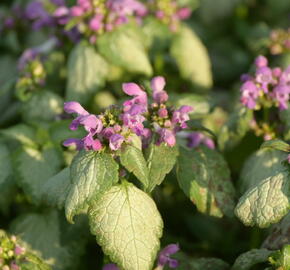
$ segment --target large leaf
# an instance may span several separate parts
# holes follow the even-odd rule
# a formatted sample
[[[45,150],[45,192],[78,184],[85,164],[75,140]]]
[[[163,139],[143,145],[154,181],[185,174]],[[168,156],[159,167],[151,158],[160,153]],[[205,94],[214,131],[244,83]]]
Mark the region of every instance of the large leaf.
[[[250,121],[252,120],[253,116],[253,112],[244,107],[241,107],[232,113],[227,123],[223,126],[218,135],[218,143],[221,149],[223,150],[227,148],[231,148],[238,144],[241,140],[246,134],[250,128]]]
[[[212,86],[212,81],[211,66],[209,57],[206,49],[197,35],[189,28],[182,24],[180,30],[176,33],[171,46],[171,55],[175,60],[181,75],[185,79],[191,81],[195,85],[207,89]]]
[[[33,148],[27,147],[23,147],[16,155],[14,159],[15,167],[17,173],[17,177],[18,183],[23,189],[27,195],[31,197],[34,203],[39,203],[43,197],[41,192],[43,184],[51,177],[59,171],[62,164],[62,160],[61,155],[57,149],[53,147],[49,147],[41,151]]]
[[[30,213],[16,219],[12,225],[12,232],[20,236],[25,243],[36,252],[36,254],[47,260],[48,263],[53,266],[53,270],[76,269],[78,257],[82,252],[84,241],[84,239],[80,239],[81,234],[77,225],[69,225],[67,224],[65,228],[62,228],[60,221],[61,220],[57,212],[55,210],[42,214]],[[67,231],[71,231],[73,228],[74,234],[70,233],[70,239],[63,240],[63,236]]]
[[[154,189],[156,185],[160,185],[164,179],[166,175],[172,170],[176,162],[176,159],[178,155],[178,146],[170,147],[164,144],[157,146],[153,141],[149,146],[145,153],[147,161],[147,165],[149,172],[149,183],[147,191],[150,192]]]
[[[52,177],[46,181],[46,182],[43,186],[41,191],[42,193],[42,198],[48,205],[60,208],[60,209],[64,207],[69,191],[71,183],[70,178],[70,170],[69,168],[65,168],[57,174]]]
[[[284,167],[281,162],[287,157],[287,154],[282,152],[283,151],[278,151],[270,149],[260,149],[254,153],[248,158],[243,167],[240,178],[239,183],[239,188],[241,193],[245,192],[249,189],[256,186],[259,182],[273,174],[273,172],[278,172],[284,170]]]
[[[114,160],[111,155],[104,153],[98,153],[94,151],[81,151],[74,159],[72,163],[70,172],[71,178],[71,187],[68,194],[65,205],[66,216],[69,222],[73,223],[73,217],[85,209],[93,198],[107,190],[114,184],[118,182],[118,164]]]
[[[148,195],[131,184],[125,182],[120,185],[113,187],[102,196],[94,201],[89,210],[89,218],[92,233],[96,235],[97,241],[102,247],[105,254],[110,256],[111,260],[119,265],[120,269],[133,270],[151,270],[159,247],[159,239],[162,234],[163,222],[154,202]]]
[[[34,93],[30,99],[26,102],[23,103],[22,110],[22,115],[24,119],[25,120],[29,122],[40,121],[48,121],[55,120],[56,116],[62,113],[63,109],[63,101],[61,97],[54,93],[49,91],[39,91],[41,92]]]
[[[256,225],[262,228],[267,227],[271,224],[279,221],[284,215],[288,213],[290,204],[290,181],[289,174],[285,171],[280,172],[273,172],[273,175],[266,178],[261,181],[255,186],[249,189],[240,199],[236,207],[235,212],[236,214],[241,220],[245,225],[252,226]]]
[[[8,148],[4,143],[0,142],[0,191],[3,187],[3,186],[7,184],[7,181],[9,181],[9,178],[12,174],[12,169],[11,162],[10,153]]]
[[[219,153],[204,146],[201,146],[193,150],[189,150],[181,148],[177,164],[177,177],[180,186],[185,193],[195,204],[200,212],[219,217],[224,215],[231,216],[233,215],[235,191],[230,179],[230,172],[226,162]]]
[[[231,269],[232,270],[250,270],[255,265],[263,262],[267,262],[268,258],[272,252],[266,249],[253,249],[249,251],[240,255],[236,260],[234,264]]]
[[[140,181],[144,186],[146,188],[147,188],[149,183],[149,178],[148,180],[149,175],[147,166],[146,161],[141,150],[133,145],[127,144],[122,149],[120,153],[120,159],[121,163],[128,171],[133,173]]]
[[[148,76],[152,75],[152,68],[147,55],[144,45],[140,39],[139,34],[131,28],[125,27],[120,27],[113,32],[109,32],[101,36],[97,41],[98,48],[101,54],[111,63],[115,65],[123,67],[127,71],[135,73],[140,73]]]
[[[66,92],[66,100],[70,100],[77,101],[81,103],[85,103],[89,101],[92,97],[104,84],[108,71],[108,65],[104,58],[96,52],[96,50],[91,46],[80,43],[73,49],[69,57],[68,64],[68,78]]]

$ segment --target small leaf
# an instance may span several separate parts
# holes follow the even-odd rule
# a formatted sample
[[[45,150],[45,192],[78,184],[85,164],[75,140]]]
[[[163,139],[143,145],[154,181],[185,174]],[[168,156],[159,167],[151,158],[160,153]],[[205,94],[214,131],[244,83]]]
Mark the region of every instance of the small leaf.
[[[178,155],[178,147],[176,146],[172,147],[162,144],[158,146],[152,141],[145,153],[147,161],[147,165],[149,172],[149,184],[147,190],[149,193],[154,189],[156,185],[160,185],[164,179],[166,175],[172,170],[176,162],[176,159]]]
[[[65,168],[57,174],[52,177],[46,181],[46,182],[43,186],[41,191],[42,193],[42,198],[48,205],[52,206],[57,207],[60,209],[64,207],[69,191],[71,185],[70,178],[70,170],[69,168]]]
[[[241,140],[246,134],[250,128],[250,121],[252,120],[253,116],[253,112],[244,107],[242,107],[232,113],[228,121],[221,129],[219,134],[218,135],[218,141],[219,147],[223,150],[234,147],[237,143],[238,144]]]
[[[265,141],[261,146],[261,148],[267,148],[274,149],[286,152],[290,152],[290,145],[287,143],[281,140],[268,140],[270,141]]]
[[[271,228],[271,232],[264,241],[262,247],[272,250],[276,250],[280,249],[285,245],[289,243],[290,243],[290,213],[288,213],[281,221],[280,223],[276,224]]]
[[[15,167],[18,177],[17,179],[18,183],[23,189],[25,191],[26,195],[30,196],[34,203],[39,203],[42,198],[41,190],[44,183],[51,177],[59,171],[62,163],[61,155],[56,148],[50,147],[41,151],[28,147],[24,147],[14,156]]]
[[[120,27],[114,31],[106,33],[100,37],[97,41],[97,45],[100,52],[109,62],[115,65],[123,67],[126,70],[133,73],[138,73],[143,74],[148,76],[152,75],[152,68],[147,55],[145,51],[144,45],[140,40],[138,32],[134,31],[130,28],[124,27]]]
[[[192,82],[193,84],[205,89],[209,89],[212,85],[212,77],[210,60],[205,46],[202,43],[198,36],[189,28],[184,25],[180,25],[180,30],[176,33],[171,46],[170,52],[176,63],[182,77]]]
[[[98,244],[102,246],[104,253],[110,257],[112,261],[118,265],[120,269],[133,270],[151,270],[159,247],[159,239],[162,234],[163,222],[154,202],[148,195],[135,187],[134,185],[124,182],[123,184],[113,187],[102,196],[94,201],[90,207],[89,212],[89,216],[91,232],[96,235]]]
[[[51,270],[50,266],[48,265],[44,262],[38,257],[32,253],[26,253],[25,258],[25,262],[20,265],[21,266],[21,270]]]
[[[149,177],[146,161],[141,150],[134,146],[129,144],[126,144],[121,150],[120,157],[120,161],[121,163],[128,171],[133,173],[140,181],[144,186],[145,188],[148,187]]]
[[[81,151],[73,160],[70,171],[71,179],[71,187],[65,203],[65,209],[67,220],[73,224],[73,217],[86,208],[92,199],[106,191],[114,184],[118,182],[118,164],[114,160],[111,155],[104,153],[99,153],[92,151]]]
[[[230,179],[230,172],[227,164],[221,155],[217,152],[204,146],[201,146],[193,150],[182,149],[178,158],[177,167],[177,178],[180,186],[185,193],[196,205],[198,210],[203,213],[218,217],[222,217],[224,215],[231,216],[233,215],[235,191]]]
[[[41,92],[34,93],[30,99],[26,102],[23,103],[22,110],[22,115],[24,119],[28,122],[41,121],[50,121],[55,120],[55,119],[57,115],[62,113],[63,111],[63,101],[61,97],[54,93],[49,91],[39,91]]]
[[[266,178],[261,181],[255,186],[251,188],[240,198],[235,210],[235,213],[238,217],[244,224],[248,226],[252,226],[256,225],[262,228],[268,227],[271,224],[278,222],[284,215],[288,213],[290,204],[289,197],[290,199],[290,181],[288,173],[284,171],[280,172],[274,172],[273,175]]]
[[[96,52],[96,50],[91,46],[79,43],[72,51],[69,57],[68,64],[68,78],[66,92],[66,100],[77,101],[84,104],[88,102],[93,96],[104,84],[106,77],[108,73],[108,65],[104,58]]]
[[[248,270],[252,269],[253,266],[260,263],[267,262],[269,256],[271,255],[272,251],[270,251],[266,249],[253,249],[249,251],[240,255],[236,260],[234,264],[231,269],[232,270]]]
[[[0,190],[3,189],[4,186],[7,185],[7,181],[9,181],[9,177],[11,177],[12,173],[12,169],[11,162],[10,153],[8,148],[4,143],[0,142]]]

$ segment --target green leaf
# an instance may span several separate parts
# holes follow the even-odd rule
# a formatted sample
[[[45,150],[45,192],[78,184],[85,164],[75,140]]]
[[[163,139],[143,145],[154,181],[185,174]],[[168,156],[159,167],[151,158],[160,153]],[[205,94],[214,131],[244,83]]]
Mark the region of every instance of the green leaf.
[[[12,169],[11,162],[10,153],[8,148],[4,143],[0,142],[0,191],[7,183],[8,180],[9,182],[9,177],[11,177],[12,173]]]
[[[186,79],[190,81],[195,85],[205,89],[211,88],[212,84],[212,77],[210,60],[205,46],[202,43],[198,36],[189,28],[182,24],[180,30],[176,33],[171,46],[170,52],[175,61],[181,74],[182,78]]]
[[[147,190],[149,193],[154,189],[156,185],[160,185],[164,179],[166,175],[172,170],[176,162],[176,159],[178,155],[178,146],[170,147],[164,144],[164,143],[158,146],[152,141],[149,146],[146,150],[145,154],[147,162],[147,166],[149,171],[149,184]]]
[[[267,262],[269,256],[271,255],[272,251],[270,251],[266,249],[253,249],[249,251],[240,255],[236,260],[234,264],[231,269],[232,270],[248,270],[252,269],[253,266],[260,263]]]
[[[36,139],[35,132],[34,128],[24,124],[19,124],[15,125],[6,129],[1,130],[0,133],[2,135],[6,138],[8,139],[12,139],[17,141],[24,145],[31,146],[35,146],[36,144]]]
[[[90,207],[89,212],[89,220],[91,228],[91,232],[96,235],[97,243],[101,245],[105,254],[122,269],[131,270],[151,270],[159,247],[159,239],[162,234],[163,222],[154,202],[147,194],[138,189],[132,184],[124,182],[120,185],[114,186],[101,197],[95,200]]]
[[[53,147],[49,147],[41,151],[33,148],[27,147],[23,147],[19,151],[14,158],[15,168],[18,176],[17,180],[19,185],[22,187],[26,194],[31,197],[32,201],[35,203],[39,203],[42,199],[42,194],[41,192],[43,184],[51,177],[59,171],[62,164],[62,158],[60,153],[57,149]]]
[[[87,103],[98,90],[104,85],[106,77],[108,73],[108,65],[105,59],[100,55],[96,51],[93,47],[82,43],[79,43],[72,51],[69,57],[68,64],[68,78],[66,90],[66,100],[70,100],[77,101],[81,103]]]
[[[224,215],[231,216],[233,215],[235,191],[230,178],[230,172],[227,164],[221,154],[214,150],[208,148],[204,146],[200,146],[199,148],[189,150],[181,148],[180,154],[178,158],[177,167],[177,178],[180,186],[185,193],[196,205],[198,210],[203,213],[218,217],[222,217]]]
[[[275,139],[277,140],[273,140],[265,141],[261,146],[261,148],[267,148],[274,149],[286,152],[290,152],[290,145],[287,143],[281,140]]]
[[[60,209],[64,207],[69,191],[71,185],[70,178],[70,170],[69,168],[65,168],[57,174],[52,177],[46,181],[46,182],[43,186],[41,191],[42,193],[42,199],[49,205],[54,207],[58,207]]]
[[[235,213],[238,217],[244,224],[248,226],[252,226],[256,225],[261,228],[268,227],[270,224],[278,222],[284,215],[288,213],[290,204],[289,197],[290,199],[290,181],[288,173],[284,171],[280,172],[273,172],[273,175],[266,178],[261,181],[255,186],[251,188],[240,198],[235,210]]]
[[[32,253],[29,253],[25,255],[25,261],[24,263],[20,265],[22,270],[51,270],[50,266],[45,263],[38,257]]]
[[[221,150],[225,150],[225,149],[234,147],[237,143],[238,144],[241,140],[246,134],[250,128],[250,122],[253,118],[253,112],[244,107],[242,107],[232,113],[228,121],[221,129],[219,134],[218,135],[218,143]]]
[[[277,261],[273,264],[278,268],[275,269],[282,270],[289,270],[290,268],[290,245],[288,244],[289,245],[285,245],[281,251],[275,256],[279,257],[274,259]],[[270,263],[272,260],[271,259],[270,257]]]
[[[11,230],[14,234],[19,235],[24,242],[34,251],[36,255],[45,259],[47,263],[51,265],[54,270],[76,269],[79,257],[83,252],[84,240],[80,239],[81,235],[78,226],[66,224],[63,228],[61,225],[61,218],[55,210],[52,210],[43,214],[30,213],[19,217],[13,222]],[[67,231],[71,231],[69,239],[63,239],[63,235],[67,234]]]
[[[70,171],[71,179],[71,187],[65,203],[65,209],[67,220],[73,224],[73,217],[86,209],[92,199],[109,189],[113,184],[117,183],[119,179],[118,174],[118,164],[114,160],[111,155],[104,153],[98,153],[94,151],[81,151],[73,160]]]
[[[290,140],[290,106],[287,110],[283,110],[279,112],[282,123],[283,121],[284,127],[284,140]],[[287,65],[288,67],[288,64]]]
[[[270,149],[260,149],[251,155],[246,161],[241,172],[239,183],[239,189],[242,194],[248,190],[254,187],[258,184],[264,179],[272,175],[276,172],[283,171],[284,167],[281,162],[287,157],[287,154],[281,151]]]
[[[62,98],[58,95],[52,92],[48,91],[40,91],[33,94],[31,98],[26,102],[23,103],[22,110],[22,115],[24,120],[28,122],[41,121],[50,121],[55,120],[56,116],[63,112],[63,102]]]
[[[133,145],[127,144],[121,149],[120,156],[120,161],[121,163],[128,171],[133,173],[137,178],[144,186],[146,188],[148,187],[149,181],[148,176],[149,178],[149,174],[147,166],[146,161],[141,150]]]
[[[281,221],[280,223],[276,224],[271,228],[271,232],[264,241],[262,247],[272,250],[277,250],[282,248],[285,244],[290,243],[290,213],[288,213]]]
[[[106,33],[100,37],[97,41],[97,45],[100,52],[109,62],[115,65],[123,67],[126,70],[133,73],[138,73],[150,76],[152,75],[152,68],[147,55],[145,51],[144,45],[140,39],[138,31],[134,31],[129,27],[120,27],[114,31]]]

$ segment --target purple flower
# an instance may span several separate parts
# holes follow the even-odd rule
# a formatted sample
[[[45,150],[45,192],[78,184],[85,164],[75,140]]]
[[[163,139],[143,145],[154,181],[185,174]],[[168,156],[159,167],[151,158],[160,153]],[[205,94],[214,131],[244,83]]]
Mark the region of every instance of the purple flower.
[[[166,128],[161,128],[156,132],[158,132],[160,137],[158,141],[158,144],[161,144],[163,142],[167,144],[168,146],[173,147],[176,143],[175,133],[171,130]]]
[[[270,84],[273,80],[272,74],[272,70],[270,68],[266,67],[262,67],[258,69],[257,68],[256,75],[256,82],[260,83],[262,86],[263,91],[266,93],[268,93],[268,84]]]
[[[18,67],[19,71],[20,71],[24,70],[27,64],[32,61],[36,59],[36,58],[39,54],[38,50],[36,49],[26,49],[21,56],[18,62]]]
[[[118,150],[121,146],[125,139],[122,135],[118,134],[114,134],[110,137],[109,144],[110,148],[113,150]]]
[[[204,135],[202,133],[198,132],[193,132],[189,134],[187,138],[188,140],[187,146],[191,148],[194,148],[200,145],[201,144],[203,139],[204,139]]]
[[[65,102],[64,104],[64,108],[65,112],[69,113],[70,114],[75,113],[79,115],[86,115],[90,114],[77,102],[73,101],[69,102]]]
[[[166,91],[164,91],[164,88],[166,83],[164,77],[158,76],[156,77],[154,77],[151,81],[151,87],[153,91],[153,97],[154,101],[160,104],[161,103],[165,103],[168,99],[168,95]]]
[[[84,148],[84,145],[82,140],[80,139],[70,138],[66,140],[63,143],[64,146],[67,147],[71,146],[75,146],[77,150],[80,150]]]
[[[278,102],[280,111],[281,110],[284,110],[288,108],[289,97],[290,93],[290,87],[285,85],[278,85],[273,89],[273,93],[272,94],[274,99]]]
[[[247,81],[242,85],[241,89],[242,95],[241,100],[242,104],[249,108],[250,109],[254,109],[256,105],[256,99],[257,99],[259,95],[259,91],[255,84],[251,81]]]
[[[145,121],[145,117],[141,115],[132,115],[129,113],[125,113],[121,115],[121,120],[123,121],[123,125],[128,128],[139,136],[143,135],[144,126],[143,123]]]
[[[102,24],[103,16],[102,14],[98,14],[94,16],[90,21],[89,26],[91,30],[96,31],[97,31],[103,27],[103,22]]]
[[[124,83],[122,86],[123,91],[128,95],[131,96],[135,97],[134,98],[128,101],[126,101],[123,103],[124,109],[125,112],[130,110],[134,104],[140,105],[144,107],[145,108],[147,108],[147,95],[137,84],[133,83]]]
[[[64,24],[68,23],[69,19],[69,15],[70,13],[69,8],[68,8],[65,6],[61,6],[57,8],[53,14],[53,15],[57,20],[57,22],[61,25],[66,25]]]
[[[102,144],[101,144],[100,140],[96,139],[94,139],[92,135],[89,133],[87,136],[82,139],[83,143],[83,145],[84,149],[88,150],[92,150],[97,151],[101,149],[102,148]]]
[[[115,264],[111,263],[112,264],[106,264],[103,268],[102,270],[119,270],[119,269]]]
[[[288,154],[287,160],[290,165],[290,154]]]
[[[179,264],[177,260],[175,259],[170,258],[170,255],[172,255],[178,252],[179,250],[180,249],[178,244],[170,244],[160,251],[160,252],[158,256],[158,266],[162,267],[163,268],[167,263],[170,268],[177,268]]]
[[[267,58],[261,55],[259,56],[255,59],[255,64],[257,68],[267,67],[266,66],[268,65],[268,61]]]
[[[188,113],[192,111],[194,109],[190,106],[184,105],[185,106],[181,106],[178,110],[176,110],[173,112],[172,123],[177,124],[179,124],[182,129],[187,128],[186,121],[188,121],[190,119]]]

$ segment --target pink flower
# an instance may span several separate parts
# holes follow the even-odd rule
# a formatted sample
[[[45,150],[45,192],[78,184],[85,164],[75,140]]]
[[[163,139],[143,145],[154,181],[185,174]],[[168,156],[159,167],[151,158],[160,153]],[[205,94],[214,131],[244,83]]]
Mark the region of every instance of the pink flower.
[[[164,77],[158,76],[156,77],[154,77],[151,81],[151,87],[153,91],[153,97],[154,101],[160,104],[161,103],[165,103],[168,99],[168,95],[166,91],[164,91],[164,88],[166,83]]]

